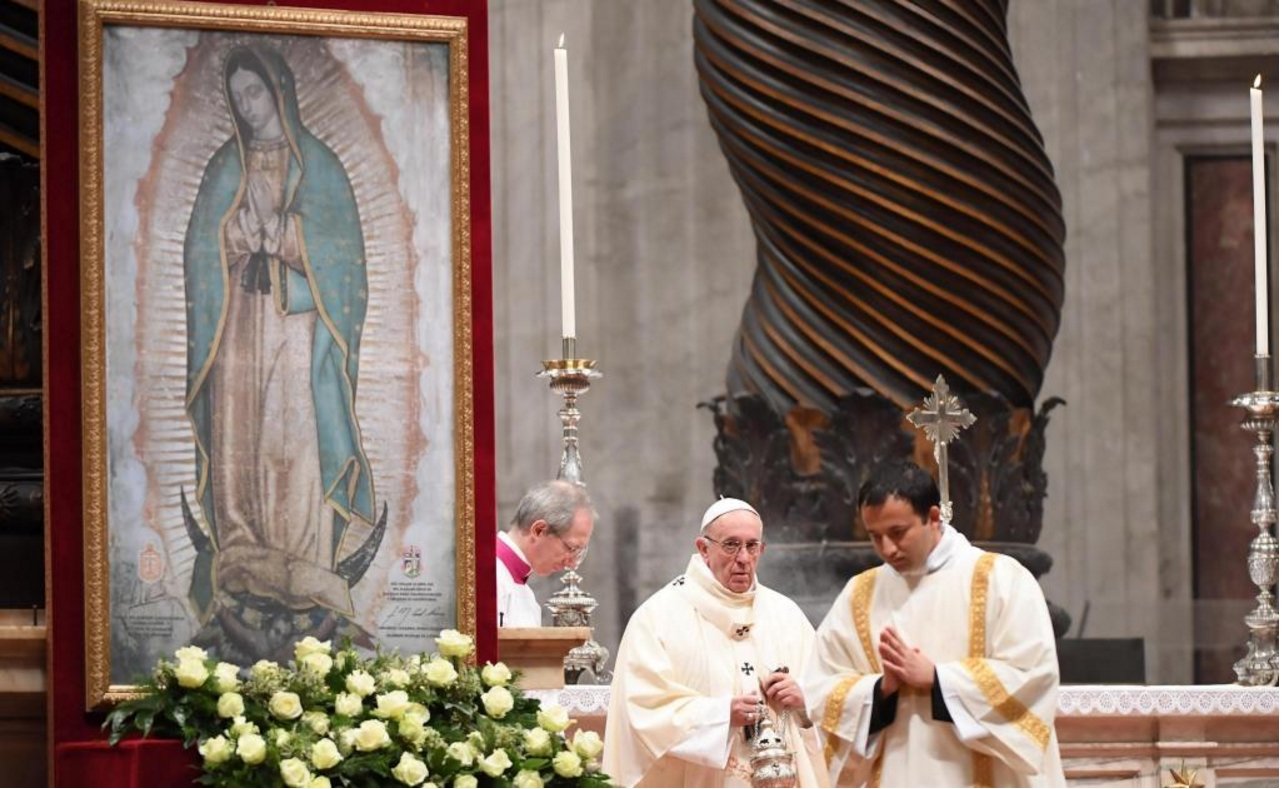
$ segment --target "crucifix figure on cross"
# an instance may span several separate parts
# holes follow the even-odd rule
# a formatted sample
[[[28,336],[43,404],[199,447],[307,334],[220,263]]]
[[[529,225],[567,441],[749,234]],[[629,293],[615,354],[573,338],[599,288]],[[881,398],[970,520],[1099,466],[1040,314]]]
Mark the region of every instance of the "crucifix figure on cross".
[[[947,445],[959,436],[961,431],[970,426],[976,421],[976,417],[964,407],[959,399],[950,392],[944,377],[940,374],[936,380],[931,394],[923,400],[923,405],[908,413],[907,419],[916,427],[925,431],[927,438],[934,444],[934,456],[939,469],[938,479],[940,492],[940,502],[941,519],[945,522],[952,522],[952,505],[949,493]]]

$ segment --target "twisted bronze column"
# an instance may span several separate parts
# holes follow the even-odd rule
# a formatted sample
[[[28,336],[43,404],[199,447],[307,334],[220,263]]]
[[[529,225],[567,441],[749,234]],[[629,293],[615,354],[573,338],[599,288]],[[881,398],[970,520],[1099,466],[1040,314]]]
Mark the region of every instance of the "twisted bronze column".
[[[821,614],[846,578],[876,561],[858,522],[855,494],[871,466],[884,460],[910,458],[929,468],[934,460],[903,418],[942,374],[980,420],[949,456],[959,529],[985,547],[1014,555],[1039,576],[1051,560],[1036,548],[1047,482],[1041,464],[1048,413],[1057,397],[1034,410],[1060,317],[1064,293],[1064,226],[1053,171],[1021,90],[1006,37],[1005,0],[694,0],[695,62],[711,123],[743,197],[758,241],[756,274],[732,349],[726,377],[727,393],[710,404],[718,427],[716,492],[750,498],[772,525],[773,566],[781,589]]]
[[[1005,3],[993,0],[958,3],[914,0],[695,0],[695,60],[711,121],[749,211],[758,240],[758,269],[726,374],[730,393],[758,392],[781,412],[798,403],[825,408],[856,388],[867,387],[905,408],[926,393],[940,372],[960,391],[992,392],[1015,406],[1031,407],[1042,381],[1063,302],[1064,230],[1052,169],[1022,93],[1005,36]]]

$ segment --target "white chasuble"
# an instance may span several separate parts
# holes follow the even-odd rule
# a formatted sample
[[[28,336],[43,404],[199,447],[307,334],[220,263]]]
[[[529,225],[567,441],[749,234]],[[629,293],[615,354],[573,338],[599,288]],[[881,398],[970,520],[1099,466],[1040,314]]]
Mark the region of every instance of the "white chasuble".
[[[806,663],[814,646],[814,630],[800,609],[790,599],[758,584],[745,593],[732,593],[716,581],[699,554],[694,554],[685,573],[651,596],[631,617],[619,646],[606,726],[604,768],[617,786],[725,787],[750,785],[752,749],[742,728],[730,726],[730,703],[734,696],[760,692],[760,683],[776,668],[787,667],[795,676]],[[802,728],[799,711],[792,713],[783,733],[795,757],[800,786],[828,786],[818,727]]]
[[[946,523],[945,534],[920,575],[902,575],[886,564],[859,574],[847,584],[817,631],[817,645],[802,677],[809,713],[823,733],[831,778],[859,786],[1064,786],[1064,780],[1054,728],[1059,679],[1053,633],[1044,597],[1034,577],[1012,558],[979,550]],[[877,682],[883,673],[877,647],[882,629],[893,626],[905,643],[922,651],[935,663],[939,704],[928,690],[900,687],[890,723],[885,713],[875,713]]]

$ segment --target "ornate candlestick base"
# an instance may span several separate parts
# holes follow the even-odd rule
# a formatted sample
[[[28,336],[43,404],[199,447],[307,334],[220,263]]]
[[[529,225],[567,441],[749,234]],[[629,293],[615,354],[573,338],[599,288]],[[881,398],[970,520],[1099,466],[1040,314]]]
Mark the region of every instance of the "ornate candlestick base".
[[[563,449],[557,478],[584,485],[582,461],[578,446],[578,423],[582,413],[577,408],[577,398],[590,388],[591,380],[602,376],[596,369],[596,360],[564,358],[553,360],[545,360],[539,377],[548,378],[550,387],[564,397],[564,406],[557,412],[562,422],[563,438]]]
[[[544,360],[539,377],[548,378],[550,387],[564,397],[564,406],[557,412],[562,422],[563,449],[557,478],[584,485],[583,464],[578,445],[578,424],[581,414],[577,408],[577,398],[590,388],[591,380],[602,377],[595,360],[574,358],[573,338],[566,338],[563,342],[563,359]],[[546,607],[553,613],[553,626],[591,626],[590,614],[598,605],[594,598],[578,586],[582,578],[576,573],[577,565],[562,576],[563,587],[548,600]],[[583,644],[571,650],[564,660],[565,680],[567,684],[577,684],[584,673],[590,671],[596,682],[610,682],[609,672],[605,669],[610,652],[590,638]]]
[[[1247,414],[1241,423],[1241,428],[1257,435],[1255,445],[1257,488],[1250,518],[1259,531],[1251,543],[1248,556],[1248,570],[1251,580],[1259,589],[1256,608],[1244,618],[1250,632],[1246,655],[1233,666],[1239,684],[1257,686],[1278,685],[1278,614],[1271,589],[1278,579],[1279,545],[1271,530],[1277,519],[1277,509],[1271,474],[1274,435],[1278,422],[1279,400],[1277,389],[1271,386],[1268,356],[1256,356],[1256,391],[1237,396],[1231,404],[1244,408]]]

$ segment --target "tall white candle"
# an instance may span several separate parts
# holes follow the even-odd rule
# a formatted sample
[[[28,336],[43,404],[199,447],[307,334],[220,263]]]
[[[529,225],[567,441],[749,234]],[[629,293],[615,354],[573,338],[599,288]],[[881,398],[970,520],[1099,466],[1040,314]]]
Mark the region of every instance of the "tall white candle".
[[[568,63],[563,32],[554,51],[555,93],[556,111],[560,232],[561,274],[562,338],[574,338],[576,334],[572,203],[571,182],[571,158],[568,83]]]
[[[1268,310],[1267,233],[1262,92],[1260,88],[1262,77],[1258,74],[1250,91],[1251,133],[1252,154],[1255,260],[1255,308],[1256,328],[1255,355],[1267,355],[1269,351],[1268,334],[1269,314]]]

